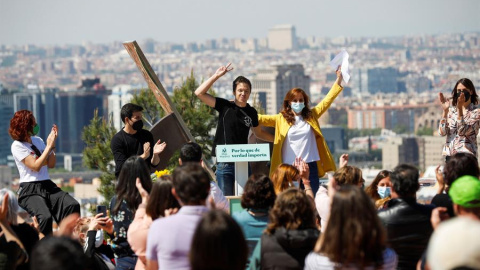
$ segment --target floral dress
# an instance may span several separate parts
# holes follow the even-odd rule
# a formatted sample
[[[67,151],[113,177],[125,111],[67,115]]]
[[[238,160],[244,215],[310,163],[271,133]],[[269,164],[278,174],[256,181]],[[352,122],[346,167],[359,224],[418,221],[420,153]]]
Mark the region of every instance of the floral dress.
[[[479,131],[480,123],[480,110],[476,108],[472,103],[467,108],[462,120],[457,120],[458,115],[458,111],[456,107],[452,106],[449,109],[447,119],[443,118],[440,122],[438,131],[441,136],[446,136],[446,142],[444,145],[442,155],[445,156],[452,156],[457,153],[462,152],[472,153],[477,158],[477,135]]]
[[[116,196],[114,196],[110,203],[110,209],[111,217],[113,222],[114,230],[114,234],[110,236],[112,240],[112,247],[116,256],[117,257],[136,256],[132,250],[127,240],[127,233],[128,229],[134,218],[134,214],[128,207],[125,201],[123,201],[117,213],[114,215],[113,209],[116,203]]]

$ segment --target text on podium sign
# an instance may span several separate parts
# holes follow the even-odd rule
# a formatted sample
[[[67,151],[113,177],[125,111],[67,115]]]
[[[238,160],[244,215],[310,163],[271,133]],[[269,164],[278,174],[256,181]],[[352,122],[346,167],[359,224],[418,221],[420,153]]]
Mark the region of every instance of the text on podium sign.
[[[269,144],[232,144],[228,145],[217,145],[216,150],[216,154],[217,162],[245,162],[266,161],[270,161],[270,151]]]

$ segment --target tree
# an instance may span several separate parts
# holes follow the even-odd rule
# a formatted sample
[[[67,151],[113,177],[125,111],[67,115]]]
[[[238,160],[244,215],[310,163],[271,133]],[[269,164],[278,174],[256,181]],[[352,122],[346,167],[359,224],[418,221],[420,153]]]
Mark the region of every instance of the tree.
[[[84,128],[82,134],[82,140],[87,144],[83,152],[83,165],[88,168],[100,170],[102,173],[100,177],[101,184],[98,190],[105,199],[108,203],[115,193],[115,180],[113,158],[113,154],[110,148],[110,142],[117,131],[113,126],[111,119],[107,122],[104,118],[98,116],[98,108],[94,112],[94,116],[89,125]]]
[[[433,136],[434,132],[434,130],[432,128],[428,127],[425,127],[417,129],[416,135],[419,136]]]

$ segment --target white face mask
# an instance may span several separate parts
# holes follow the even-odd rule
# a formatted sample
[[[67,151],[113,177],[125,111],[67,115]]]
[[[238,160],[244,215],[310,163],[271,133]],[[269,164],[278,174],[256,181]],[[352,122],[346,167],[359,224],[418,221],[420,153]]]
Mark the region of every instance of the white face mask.
[[[95,247],[97,248],[101,246],[103,242],[104,238],[103,230],[97,230],[96,236],[95,239]]]
[[[305,107],[305,106],[304,102],[291,102],[291,106],[292,110],[296,112],[296,113],[300,113]]]

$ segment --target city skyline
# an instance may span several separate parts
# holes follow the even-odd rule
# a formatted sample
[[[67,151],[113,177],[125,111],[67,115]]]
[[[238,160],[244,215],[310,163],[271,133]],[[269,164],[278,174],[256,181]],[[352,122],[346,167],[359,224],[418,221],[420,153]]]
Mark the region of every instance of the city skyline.
[[[317,36],[324,37],[358,37],[362,36],[381,37],[425,34],[429,35],[480,31],[480,24],[476,19],[476,15],[480,10],[480,0],[462,0],[458,1],[440,0],[413,1],[347,0],[340,2],[300,0],[295,2],[294,10],[290,1],[245,1],[239,2],[214,0],[200,1],[189,0],[181,1],[156,2],[146,0],[136,1],[135,6],[124,0],[87,1],[75,2],[48,0],[39,2],[31,0],[17,1],[0,0],[0,45],[21,45],[26,44],[43,45],[66,44],[80,44],[84,42],[103,43],[118,41],[139,40],[150,38],[160,42],[182,42],[221,38],[266,38],[269,28],[281,24],[291,24],[295,26],[299,37]]]

